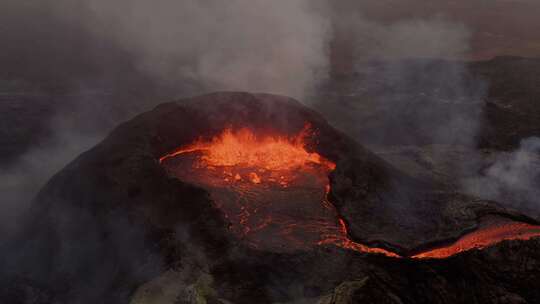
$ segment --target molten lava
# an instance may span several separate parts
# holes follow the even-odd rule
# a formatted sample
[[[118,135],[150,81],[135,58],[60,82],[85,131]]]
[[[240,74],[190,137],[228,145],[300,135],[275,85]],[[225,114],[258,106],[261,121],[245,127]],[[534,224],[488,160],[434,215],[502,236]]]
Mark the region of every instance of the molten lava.
[[[274,136],[258,136],[248,129],[235,130],[227,129],[221,134],[209,140],[200,139],[161,158],[160,162],[165,163],[171,174],[182,180],[201,186],[209,191],[217,207],[222,210],[231,224],[230,228],[237,236],[255,247],[278,251],[285,251],[310,248],[319,244],[332,244],[361,251],[386,253],[381,249],[373,249],[353,242],[348,239],[345,224],[338,216],[335,207],[326,199],[330,188],[328,174],[336,168],[335,164],[317,153],[306,150],[306,138],[312,135],[307,125],[300,133],[292,137]]]
[[[462,237],[451,245],[441,247],[420,253],[412,257],[415,258],[446,258],[462,252],[474,249],[482,249],[496,244],[505,240],[528,240],[535,237],[540,237],[540,226],[536,226],[519,222],[512,222],[506,221],[485,227],[472,232]]]
[[[294,137],[290,138],[275,136],[257,137],[253,132],[248,129],[244,129],[234,132],[230,129],[226,129],[220,136],[216,137],[209,141],[199,140],[193,144],[178,150],[161,158],[160,162],[166,159],[182,154],[199,151],[203,153],[200,160],[204,167],[210,168],[214,167],[231,168],[237,167],[250,168],[254,168],[258,170],[284,172],[296,170],[307,166],[311,163],[323,166],[331,171],[335,169],[335,164],[325,159],[318,154],[306,151],[305,146],[305,138],[310,134],[309,126],[306,126],[301,133]],[[252,172],[251,179],[258,180],[256,172]]]
[[[172,176],[206,189],[210,194],[214,202],[231,224],[230,229],[238,238],[257,248],[275,251],[287,251],[308,249],[318,245],[333,245],[360,252],[381,254],[391,257],[402,257],[394,252],[357,243],[349,239],[346,224],[338,215],[337,211],[327,198],[330,188],[328,176],[337,167],[334,163],[315,152],[309,152],[306,148],[306,138],[313,135],[308,126],[293,137],[265,135],[260,136],[248,129],[233,130],[228,128],[220,134],[208,140],[200,139],[171,153],[160,158],[161,162]],[[485,227],[469,234],[450,245],[425,251],[411,257],[416,259],[433,258],[445,258],[467,250],[486,247],[508,239],[519,239],[524,240],[540,236],[540,227],[517,222],[506,222],[498,225]]]

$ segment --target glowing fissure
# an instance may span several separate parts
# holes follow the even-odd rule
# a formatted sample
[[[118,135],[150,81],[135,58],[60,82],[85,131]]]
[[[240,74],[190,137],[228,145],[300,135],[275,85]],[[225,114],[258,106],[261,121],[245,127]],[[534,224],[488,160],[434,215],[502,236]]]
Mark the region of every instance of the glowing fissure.
[[[248,129],[233,130],[228,129],[209,140],[200,139],[160,158],[161,162],[172,176],[207,189],[216,205],[231,223],[231,231],[238,237],[254,247],[270,250],[283,251],[312,248],[317,245],[333,245],[359,252],[381,254],[391,257],[400,258],[399,254],[380,248],[371,247],[350,240],[345,222],[339,217],[335,207],[326,199],[330,189],[328,176],[337,166],[317,153],[307,151],[305,138],[312,135],[308,125],[300,133],[292,137],[276,136],[258,136]],[[516,222],[507,223],[481,229],[466,235],[450,245],[428,250],[410,257],[415,259],[434,258],[445,258],[467,250],[484,248],[505,240],[516,239],[525,240],[540,236],[540,227]]]

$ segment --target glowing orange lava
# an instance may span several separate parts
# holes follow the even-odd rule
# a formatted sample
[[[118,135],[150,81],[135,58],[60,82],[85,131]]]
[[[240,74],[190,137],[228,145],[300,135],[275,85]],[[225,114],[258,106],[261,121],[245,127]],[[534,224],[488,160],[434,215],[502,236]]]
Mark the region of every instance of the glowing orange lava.
[[[200,139],[160,158],[160,161],[171,175],[206,189],[210,194],[214,202],[231,224],[230,230],[239,238],[254,247],[269,250],[284,251],[309,249],[317,245],[333,245],[360,252],[380,254],[395,258],[402,258],[398,254],[384,249],[371,247],[350,240],[345,222],[338,215],[337,211],[327,198],[330,191],[329,175],[337,165],[314,152],[309,152],[306,148],[306,139],[313,135],[307,125],[300,133],[292,137],[264,135],[260,136],[248,129],[233,130],[228,128],[219,135],[207,140]],[[425,251],[410,257],[415,259],[438,258],[445,258],[467,250],[486,247],[504,240],[515,239],[525,240],[540,236],[540,227],[516,222],[505,222],[497,225],[485,227],[466,235],[451,245]]]
[[[343,248],[360,252],[376,254],[381,254],[390,257],[396,258],[400,258],[401,256],[393,252],[380,248],[367,246],[353,241],[348,238],[348,232],[344,220],[340,218],[339,222],[341,229],[341,233],[329,236],[318,243],[320,245],[327,244],[331,244],[336,245]]]
[[[178,150],[161,158],[160,162],[166,159],[182,154],[197,151],[203,151],[201,159],[208,167],[230,167],[237,166],[257,168],[261,170],[277,171],[284,170],[292,170],[303,167],[310,163],[322,165],[331,170],[335,170],[335,164],[325,159],[318,154],[306,151],[305,145],[305,139],[309,132],[309,126],[306,126],[301,133],[292,138],[276,136],[271,136],[257,137],[250,129],[242,129],[235,132],[230,129],[226,129],[220,136],[215,137],[209,141],[199,140],[193,144]],[[250,177],[251,180],[260,182],[255,171]]]
[[[434,249],[414,255],[413,258],[446,258],[462,252],[474,249],[482,249],[496,244],[506,240],[528,240],[535,237],[540,237],[540,226],[536,226],[519,222],[505,222],[503,223],[495,224],[472,232],[462,237],[453,244]]]

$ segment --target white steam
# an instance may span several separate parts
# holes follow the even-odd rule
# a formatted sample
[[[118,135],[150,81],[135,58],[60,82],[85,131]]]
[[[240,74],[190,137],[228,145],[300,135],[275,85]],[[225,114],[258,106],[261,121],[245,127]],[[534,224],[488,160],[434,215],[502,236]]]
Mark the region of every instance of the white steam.
[[[124,1],[86,1],[95,16],[90,28],[109,32],[129,50],[139,56],[140,68],[163,81],[171,84],[187,79],[200,83],[207,91],[224,90],[258,91],[282,94],[301,98],[312,92],[328,68],[327,41],[330,34],[330,21],[323,14],[324,2],[305,0],[279,1],[253,0],[232,0],[228,1],[212,0],[185,0],[181,1],[163,0],[153,1],[133,0],[128,2]]]
[[[537,211],[540,207],[540,138],[536,137],[530,137],[522,141],[518,150],[510,153],[502,153],[498,154],[495,161],[484,170],[482,175],[465,181],[464,186],[467,191],[482,198],[498,201],[514,207],[523,207]]]

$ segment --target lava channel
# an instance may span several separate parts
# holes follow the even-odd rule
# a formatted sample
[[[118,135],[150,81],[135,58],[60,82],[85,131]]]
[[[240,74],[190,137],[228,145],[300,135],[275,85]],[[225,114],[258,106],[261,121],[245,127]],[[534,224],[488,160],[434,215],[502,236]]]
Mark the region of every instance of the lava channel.
[[[417,254],[411,257],[414,258],[423,259],[427,258],[438,259],[450,257],[459,253],[475,249],[482,249],[496,244],[506,240],[528,240],[536,237],[540,237],[540,226],[531,225],[526,223],[510,221],[499,221],[499,222],[488,225],[465,235],[452,244],[435,248]]]
[[[306,150],[306,138],[312,135],[308,126],[303,131],[293,137],[277,136],[258,136],[248,129],[233,130],[228,128],[219,135],[208,140],[200,139],[160,158],[160,163],[165,167],[169,174],[183,181],[202,187],[208,191],[216,207],[220,209],[231,224],[230,229],[233,234],[253,247],[265,250],[280,252],[310,249],[318,245],[332,245],[359,252],[379,254],[397,258],[403,257],[388,250],[368,246],[350,240],[345,222],[339,217],[336,209],[327,199],[330,188],[328,176],[336,168],[335,164],[317,153]],[[490,227],[485,227],[464,236],[453,244],[420,252],[410,257],[415,259],[438,258],[445,258],[467,250],[483,248],[507,239],[519,239],[524,240],[540,236],[540,227],[516,222],[511,222]]]

